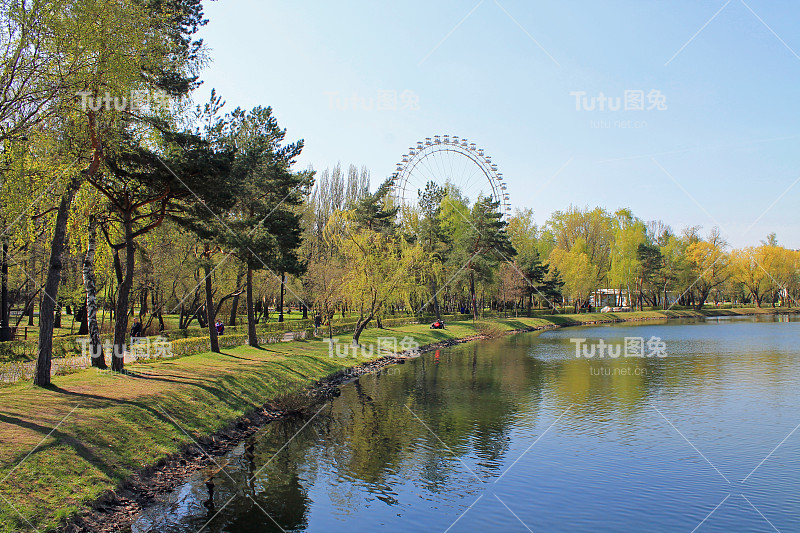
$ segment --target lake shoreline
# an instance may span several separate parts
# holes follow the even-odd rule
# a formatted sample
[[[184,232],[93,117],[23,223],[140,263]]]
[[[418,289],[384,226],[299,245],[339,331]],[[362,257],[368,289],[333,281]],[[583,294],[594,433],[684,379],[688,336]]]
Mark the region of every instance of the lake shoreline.
[[[509,335],[569,327],[696,318],[713,318],[723,316],[787,315],[800,314],[800,309],[763,309],[749,308],[694,311],[669,311],[667,315],[657,311],[604,314],[553,315],[538,317],[543,323],[503,330],[490,328],[477,334],[455,337],[424,345],[412,354],[399,354],[382,356],[335,372],[310,384],[306,389],[288,399],[271,399],[258,408],[233,420],[221,429],[181,447],[179,452],[168,455],[152,465],[142,468],[92,503],[90,509],[72,518],[52,531],[67,533],[110,532],[128,528],[142,511],[184,483],[194,473],[217,463],[216,458],[222,456],[272,422],[306,414],[311,408],[339,395],[339,387],[391,365],[402,364],[425,353],[455,345]],[[515,318],[489,318],[479,322],[489,324],[514,323]]]
[[[350,367],[317,381],[300,394],[306,401],[301,405],[286,406],[275,400],[268,401],[258,409],[234,420],[225,428],[206,437],[201,437],[181,451],[164,458],[153,465],[142,469],[128,478],[115,490],[109,492],[93,502],[90,510],[70,520],[65,524],[51,531],[62,533],[109,533],[129,527],[143,510],[184,483],[195,472],[216,464],[215,458],[224,455],[271,422],[305,414],[313,407],[338,395],[338,387],[354,381],[364,375],[374,373],[390,365],[401,364],[420,355],[434,350],[492,337],[485,335],[472,335],[465,337],[445,340],[420,347],[417,353],[406,355],[388,355]]]

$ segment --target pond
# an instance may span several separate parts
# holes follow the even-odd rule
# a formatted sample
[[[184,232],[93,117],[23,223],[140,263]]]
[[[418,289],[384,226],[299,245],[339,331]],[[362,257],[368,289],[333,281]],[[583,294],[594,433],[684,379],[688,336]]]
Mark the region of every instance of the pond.
[[[343,386],[339,397],[313,410],[308,417],[272,423],[218,462],[225,469],[212,476],[213,488],[205,483],[211,471],[198,472],[180,488],[144,512],[132,527],[134,532],[365,531],[800,531],[800,321],[792,316],[763,316],[569,328],[517,335],[451,347],[384,370]],[[632,351],[654,352],[651,357],[633,357]]]

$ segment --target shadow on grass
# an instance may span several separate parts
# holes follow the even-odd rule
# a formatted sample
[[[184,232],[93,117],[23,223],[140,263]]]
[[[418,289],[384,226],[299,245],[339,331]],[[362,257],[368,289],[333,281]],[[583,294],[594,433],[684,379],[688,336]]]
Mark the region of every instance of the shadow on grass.
[[[261,362],[265,362],[263,359],[251,358],[241,356],[233,354],[234,353],[219,352],[218,355],[229,357],[242,360]],[[253,347],[253,349],[256,349],[267,352],[272,352],[277,353],[273,350],[270,350],[263,348],[258,347],[258,348]]]
[[[105,460],[94,452],[82,442],[74,436],[57,428],[53,428],[41,425],[34,422],[0,413],[0,422],[18,426],[54,438],[55,441],[46,445],[36,448],[27,454],[21,455],[19,459],[15,460],[13,469],[31,456],[40,454],[61,443],[69,445],[83,459],[91,464],[96,466],[100,471],[111,479],[118,479],[120,473]]]

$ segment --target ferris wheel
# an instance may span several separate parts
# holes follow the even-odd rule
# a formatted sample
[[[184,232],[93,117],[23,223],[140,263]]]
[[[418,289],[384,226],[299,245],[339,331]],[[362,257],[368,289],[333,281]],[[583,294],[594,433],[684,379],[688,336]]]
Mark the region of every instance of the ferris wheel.
[[[495,201],[499,202],[498,211],[504,217],[511,212],[507,187],[497,166],[483,150],[467,140],[448,135],[435,135],[417,143],[403,157],[392,176],[394,198],[400,207],[417,205],[420,193],[430,181],[440,186],[450,185],[458,189],[465,198],[473,202],[480,196],[490,197]]]

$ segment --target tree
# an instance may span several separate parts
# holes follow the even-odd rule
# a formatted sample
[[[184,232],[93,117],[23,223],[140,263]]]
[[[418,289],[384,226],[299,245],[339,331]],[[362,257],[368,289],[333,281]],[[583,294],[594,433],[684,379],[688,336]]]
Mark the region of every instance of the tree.
[[[639,282],[642,265],[637,253],[639,247],[646,242],[645,227],[640,221],[636,221],[631,217],[618,217],[620,226],[616,229],[611,254],[611,266],[608,277],[609,284],[616,287],[626,289],[628,297],[628,305],[633,306],[640,303],[639,298],[635,304],[632,297],[636,291],[633,289],[639,289]]]
[[[414,237],[422,246],[424,266],[421,270],[422,277],[421,281],[428,286],[434,314],[437,319],[441,319],[441,311],[439,303],[439,282],[449,255],[451,241],[442,224],[442,202],[446,194],[446,190],[430,180],[423,191],[419,191],[419,212],[416,217]]]
[[[91,217],[89,223],[87,249],[83,264],[83,275],[86,297],[86,317],[87,327],[90,338],[90,348],[91,362],[93,366],[103,369],[107,368],[104,355],[97,318],[98,303],[97,300],[97,290],[95,272],[96,230],[97,226],[95,218]]]
[[[70,70],[70,65],[63,63],[64,59],[54,45],[53,38],[62,30],[57,13],[64,8],[64,3],[50,0],[1,0],[0,5],[0,47],[3,59],[0,76],[0,142],[27,135],[30,129],[47,120],[59,111],[58,100],[74,94],[70,92],[70,79],[56,73]]]
[[[559,292],[553,290],[553,285],[556,281],[550,276],[550,265],[542,262],[540,258],[538,229],[533,220],[533,213],[531,209],[519,210],[510,218],[507,229],[511,243],[517,251],[517,256],[514,261],[514,267],[521,277],[519,289],[527,303],[527,315],[531,315],[533,302],[535,296],[547,301],[548,305],[552,305],[552,300]]]
[[[731,277],[732,281],[742,284],[753,300],[756,306],[760,308],[765,294],[771,290],[772,282],[767,267],[771,266],[769,246],[763,245],[759,247],[749,247],[732,251],[730,257]]]
[[[660,276],[664,262],[660,248],[656,245],[645,242],[639,244],[637,251],[637,259],[639,263],[639,276],[638,280],[639,296],[639,308],[642,309],[643,301],[646,297],[647,290],[651,288],[651,305],[658,305]]]
[[[196,133],[154,129],[147,133],[158,137],[159,151],[148,146],[135,130],[126,130],[121,145],[106,148],[106,166],[109,170],[88,181],[106,197],[110,208],[109,217],[119,226],[109,246],[116,252],[125,250],[125,268],[122,276],[121,262],[116,263],[118,278],[123,279],[118,290],[115,314],[114,352],[111,369],[118,371],[123,369],[123,354],[127,330],[128,304],[134,277],[136,240],[161,225],[168,215],[201,234],[215,231],[209,222],[218,221],[216,213],[223,212],[232,202],[235,185],[229,170],[233,155],[230,149],[216,147],[211,140],[202,138]]]
[[[119,131],[116,125],[121,116],[127,115],[125,121],[129,123],[136,115],[129,106],[111,106],[111,97],[124,98],[134,90],[163,90],[172,96],[185,95],[197,79],[190,73],[198,58],[199,43],[190,39],[203,23],[200,0],[175,0],[169,3],[155,2],[148,4],[102,0],[89,0],[69,3],[47,11],[55,28],[36,44],[54,58],[52,71],[47,73],[58,79],[49,85],[69,89],[60,91],[61,97],[53,104],[41,104],[57,106],[55,138],[78,141],[75,150],[83,156],[78,159],[87,162],[85,169],[71,177],[59,203],[51,250],[50,262],[40,314],[39,346],[35,384],[43,386],[50,384],[50,371],[54,317],[61,277],[62,261],[70,204],[84,181],[95,178],[106,156],[104,149],[122,139],[110,139]],[[112,363],[114,370],[121,369],[121,350],[118,368]],[[105,100],[99,100],[100,92],[105,92]]]
[[[258,107],[246,112],[238,108],[227,117],[227,124],[222,133],[222,140],[237,150],[231,171],[241,182],[241,191],[226,223],[234,230],[224,233],[224,242],[246,266],[246,299],[249,345],[258,346],[253,291],[253,272],[261,269],[280,272],[280,316],[282,320],[285,274],[300,275],[305,271],[305,263],[299,259],[297,252],[302,242],[302,213],[299,208],[313,184],[314,172],[294,172],[291,168],[304,147],[303,140],[283,145],[287,131],[279,127],[270,107]]]
[[[353,210],[353,220],[358,226],[366,228],[372,231],[383,232],[393,232],[395,228],[395,221],[399,208],[390,206],[388,199],[390,194],[393,183],[391,179],[386,179],[373,194],[365,194],[356,204]]]
[[[726,245],[717,228],[713,228],[707,239],[695,242],[689,245],[686,251],[686,255],[693,276],[696,276],[693,289],[695,293],[694,306],[695,310],[701,310],[712,290],[717,289],[730,278],[728,257],[724,249]]]
[[[501,261],[511,261],[517,253],[510,240],[506,231],[507,222],[503,220],[502,215],[498,210],[500,202],[494,200],[490,197],[479,197],[471,209],[463,231],[460,236],[459,244],[469,258],[464,267],[469,279],[469,289],[473,319],[478,320],[478,311],[476,293],[476,281],[490,281],[494,271]]]
[[[589,261],[597,271],[596,285],[606,276],[611,266],[611,251],[614,240],[615,229],[621,225],[621,221],[627,218],[633,219],[629,210],[621,210],[616,213],[616,219],[607,212],[599,207],[591,210],[587,208],[581,209],[572,206],[565,212],[557,211],[553,213],[547,223],[547,231],[552,235],[554,246],[569,251],[581,238]]]
[[[667,242],[660,248],[662,260],[662,266],[658,275],[659,284],[663,293],[663,303],[665,310],[668,306],[668,293],[671,288],[675,286],[680,280],[687,279],[689,268],[686,259],[685,253],[687,245],[684,241],[674,235],[671,235],[667,238]]]
[[[762,245],[773,247],[777,247],[778,245],[777,236],[775,232],[770,232],[772,233],[769,233],[764,241],[761,241]]]
[[[571,250],[567,251],[560,247],[553,250],[549,258],[550,264],[554,266],[563,277],[563,291],[565,295],[573,300],[575,313],[578,313],[596,287],[597,274],[598,268],[591,263],[586,245],[581,238],[578,238],[573,245]]]
[[[49,266],[40,309],[39,351],[37,359],[37,369],[33,384],[41,386],[50,385],[52,341],[54,322],[51,318],[56,308],[61,274],[63,267],[62,258],[69,208],[80,183],[80,178],[72,177],[68,183],[65,191],[62,195],[58,206],[53,237],[51,242]]]
[[[340,213],[332,217],[326,229],[326,236],[330,242],[336,242],[347,267],[341,285],[342,296],[358,313],[358,319],[355,325],[352,341],[353,345],[358,345],[360,335],[370,322],[384,314],[390,301],[410,303],[408,296],[413,291],[416,281],[415,274],[420,263],[422,249],[420,245],[411,245],[400,236],[374,231],[361,227],[354,221],[355,214],[351,211]]]

